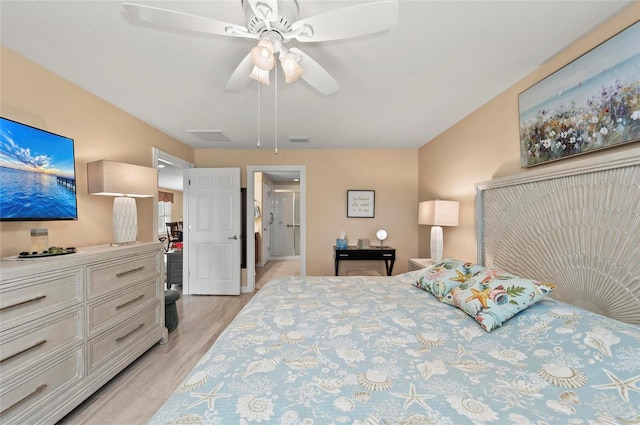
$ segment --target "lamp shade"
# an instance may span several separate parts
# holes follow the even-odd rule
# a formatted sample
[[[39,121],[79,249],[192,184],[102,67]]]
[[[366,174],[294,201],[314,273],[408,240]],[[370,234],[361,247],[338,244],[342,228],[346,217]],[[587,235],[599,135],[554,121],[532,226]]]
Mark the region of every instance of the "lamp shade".
[[[252,63],[257,67],[262,70],[267,71],[271,70],[275,66],[275,62],[274,49],[271,40],[265,38],[260,40],[257,46],[256,46],[251,49],[250,56]]]
[[[269,85],[270,85],[269,72],[261,69],[256,66],[255,65],[249,77],[264,84]]]
[[[447,226],[457,226],[459,218],[459,202],[455,201],[434,200],[432,201],[428,201],[420,202],[419,207],[419,224],[424,225]]]
[[[301,67],[293,54],[289,52],[284,55],[280,58],[281,63],[285,76],[285,82],[290,83],[295,81],[302,77],[304,73],[304,69]]]
[[[157,178],[157,170],[153,168],[124,163],[103,160],[87,163],[88,194],[115,196],[144,197],[153,197],[158,193]]]
[[[113,224],[114,240],[116,245],[135,242],[137,233],[137,211],[134,197],[153,197],[158,193],[157,176],[157,169],[123,163],[102,160],[87,164],[88,193],[96,195],[115,196],[113,211]]]

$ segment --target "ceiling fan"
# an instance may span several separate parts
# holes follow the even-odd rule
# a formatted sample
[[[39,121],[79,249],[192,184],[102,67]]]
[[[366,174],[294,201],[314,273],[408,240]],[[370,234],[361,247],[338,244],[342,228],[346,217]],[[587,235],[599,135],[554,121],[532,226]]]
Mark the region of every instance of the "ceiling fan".
[[[246,87],[252,79],[269,85],[269,74],[276,64],[275,55],[277,54],[285,75],[285,81],[289,83],[301,78],[314,88],[324,95],[331,95],[339,89],[337,82],[324,68],[308,55],[296,47],[286,48],[286,44],[293,40],[300,42],[321,42],[351,38],[383,31],[394,27],[398,21],[398,2],[391,0],[377,1],[339,8],[304,19],[298,19],[299,8],[296,0],[241,0],[247,23],[247,27],[209,18],[156,7],[127,3],[122,4],[132,18],[148,23],[164,25],[180,29],[218,35],[249,38],[260,41],[243,59],[232,74],[225,88],[229,91],[237,91]]]

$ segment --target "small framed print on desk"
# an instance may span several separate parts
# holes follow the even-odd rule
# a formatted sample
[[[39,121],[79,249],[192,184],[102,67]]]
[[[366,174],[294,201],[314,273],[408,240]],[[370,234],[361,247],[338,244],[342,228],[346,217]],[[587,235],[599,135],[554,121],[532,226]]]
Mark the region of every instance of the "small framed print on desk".
[[[373,218],[375,215],[375,190],[347,190],[347,217],[362,218]]]

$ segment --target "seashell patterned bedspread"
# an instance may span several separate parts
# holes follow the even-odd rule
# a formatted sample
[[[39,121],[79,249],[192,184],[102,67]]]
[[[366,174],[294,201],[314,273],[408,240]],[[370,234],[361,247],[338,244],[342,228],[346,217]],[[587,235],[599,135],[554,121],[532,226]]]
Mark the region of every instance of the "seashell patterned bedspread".
[[[281,424],[285,425],[338,424],[372,425],[383,424],[640,424],[640,328],[600,316],[554,300],[545,300],[524,311],[490,334],[484,331],[474,320],[455,307],[438,302],[432,295],[411,285],[419,271],[391,277],[289,277],[273,280],[256,294],[152,419],[151,424]]]

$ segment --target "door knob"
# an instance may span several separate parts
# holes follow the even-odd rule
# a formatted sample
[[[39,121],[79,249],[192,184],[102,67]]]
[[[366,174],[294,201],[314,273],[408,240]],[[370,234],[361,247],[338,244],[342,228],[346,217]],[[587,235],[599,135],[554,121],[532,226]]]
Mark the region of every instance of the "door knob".
[[[231,237],[228,237],[229,240],[236,240],[239,238],[237,237],[239,236],[235,235]]]

